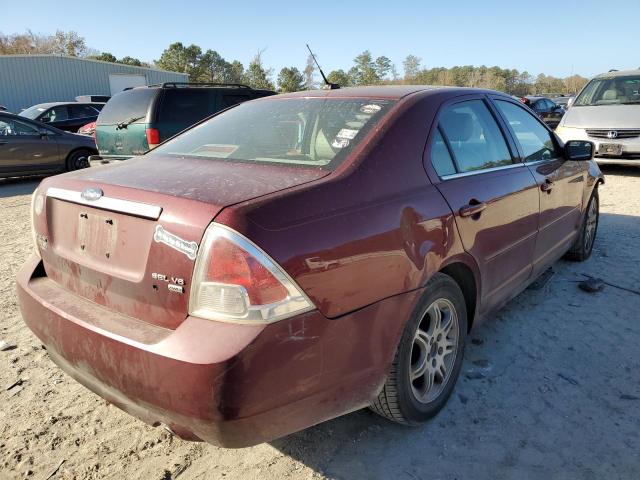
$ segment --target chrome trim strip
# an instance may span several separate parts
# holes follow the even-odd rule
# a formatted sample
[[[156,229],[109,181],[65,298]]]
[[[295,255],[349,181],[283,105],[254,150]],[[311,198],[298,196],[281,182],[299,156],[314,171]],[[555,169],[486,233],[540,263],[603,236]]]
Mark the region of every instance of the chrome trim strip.
[[[475,170],[447,175],[441,177],[440,176],[441,180],[446,180],[475,175],[497,171],[510,169],[523,166],[525,165],[522,163],[513,163],[513,164],[483,169]]]
[[[156,220],[158,219],[162,211],[162,207],[139,202],[109,197],[104,196],[94,201],[89,201],[82,198],[81,193],[82,192],[52,187],[47,189],[46,196],[69,202],[88,206],[100,209]]]
[[[525,162],[524,165],[529,166],[527,167],[539,165],[545,163],[550,163],[550,162],[559,160],[559,158],[555,158],[553,159],[537,160],[535,161]]]

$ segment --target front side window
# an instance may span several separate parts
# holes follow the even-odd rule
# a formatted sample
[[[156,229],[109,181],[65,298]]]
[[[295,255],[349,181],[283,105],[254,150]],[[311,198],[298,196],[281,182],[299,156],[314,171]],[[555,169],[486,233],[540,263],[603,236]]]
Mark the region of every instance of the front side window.
[[[510,102],[496,99],[495,103],[504,116],[514,132],[516,136],[524,155],[524,162],[544,160],[551,160],[557,158],[555,145],[552,139],[551,134],[537,119],[524,109]]]
[[[512,158],[505,140],[493,116],[486,105],[482,100],[470,100],[447,107],[440,117],[440,127],[449,144],[456,163],[460,173],[508,165],[512,164]]]
[[[46,122],[50,122],[63,121],[68,119],[68,111],[67,106],[58,106],[50,109],[38,119],[41,121]]]
[[[186,131],[152,151],[149,155],[169,155],[177,157],[195,157],[226,161],[235,161],[255,163],[276,163],[297,166],[309,166],[332,170],[336,168],[374,125],[388,112],[394,102],[386,100],[323,98],[276,98],[242,103]]]
[[[604,78],[599,78],[591,80],[578,96],[572,106],[590,106],[605,105],[628,104],[635,104],[640,103],[640,75],[636,76],[627,76]]]

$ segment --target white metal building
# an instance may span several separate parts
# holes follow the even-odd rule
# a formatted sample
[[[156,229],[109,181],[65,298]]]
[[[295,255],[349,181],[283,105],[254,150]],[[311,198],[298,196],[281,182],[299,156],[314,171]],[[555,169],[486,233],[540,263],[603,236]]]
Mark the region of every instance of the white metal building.
[[[186,74],[67,56],[49,55],[0,55],[0,105],[7,107],[9,111],[16,112],[39,103],[59,101],[73,101],[78,95],[112,95],[121,91],[125,88],[167,82],[188,82],[188,74]]]

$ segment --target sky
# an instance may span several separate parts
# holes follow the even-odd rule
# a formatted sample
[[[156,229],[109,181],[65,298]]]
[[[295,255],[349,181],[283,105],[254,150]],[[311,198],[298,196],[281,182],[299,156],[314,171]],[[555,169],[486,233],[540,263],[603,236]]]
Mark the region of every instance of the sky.
[[[265,66],[273,68],[275,74],[284,66],[304,68],[307,56],[305,42],[310,44],[326,74],[333,69],[348,69],[357,55],[368,48],[375,57],[382,55],[389,57],[402,74],[402,60],[409,54],[421,57],[423,67],[466,65],[486,65],[563,77],[576,73],[588,77],[616,68],[621,69],[640,68],[640,56],[634,39],[640,14],[640,0],[618,0],[614,2],[565,0],[512,1],[500,0],[455,0],[443,1],[371,0],[254,2],[249,0],[226,2],[191,0],[149,2],[110,0],[101,3],[69,1],[30,1],[0,0],[0,32],[5,34],[20,33],[28,29],[36,33],[54,33],[56,29],[76,31],[85,38],[88,46],[119,57],[130,56],[146,61],[157,60],[168,45],[176,41],[218,51],[228,61],[238,59],[246,65],[258,51],[264,50],[262,56]]]

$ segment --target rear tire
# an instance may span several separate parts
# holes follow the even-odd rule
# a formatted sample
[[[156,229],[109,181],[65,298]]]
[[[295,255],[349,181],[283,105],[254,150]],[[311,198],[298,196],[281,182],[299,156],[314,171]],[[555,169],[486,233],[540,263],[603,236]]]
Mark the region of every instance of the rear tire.
[[[79,170],[80,169],[89,167],[89,163],[88,158],[91,154],[91,152],[84,149],[73,151],[67,158],[66,161],[66,170],[69,171]]]
[[[565,258],[572,261],[583,261],[589,258],[592,252],[596,237],[599,220],[599,197],[597,187],[593,191],[585,212],[579,234],[574,244],[566,254]]]
[[[462,364],[467,330],[467,315],[464,297],[458,284],[448,275],[438,273],[426,284],[425,293],[405,327],[390,370],[384,386],[378,397],[370,407],[376,413],[392,421],[406,425],[417,425],[426,421],[434,416],[443,408],[452,392],[460,372]]]

